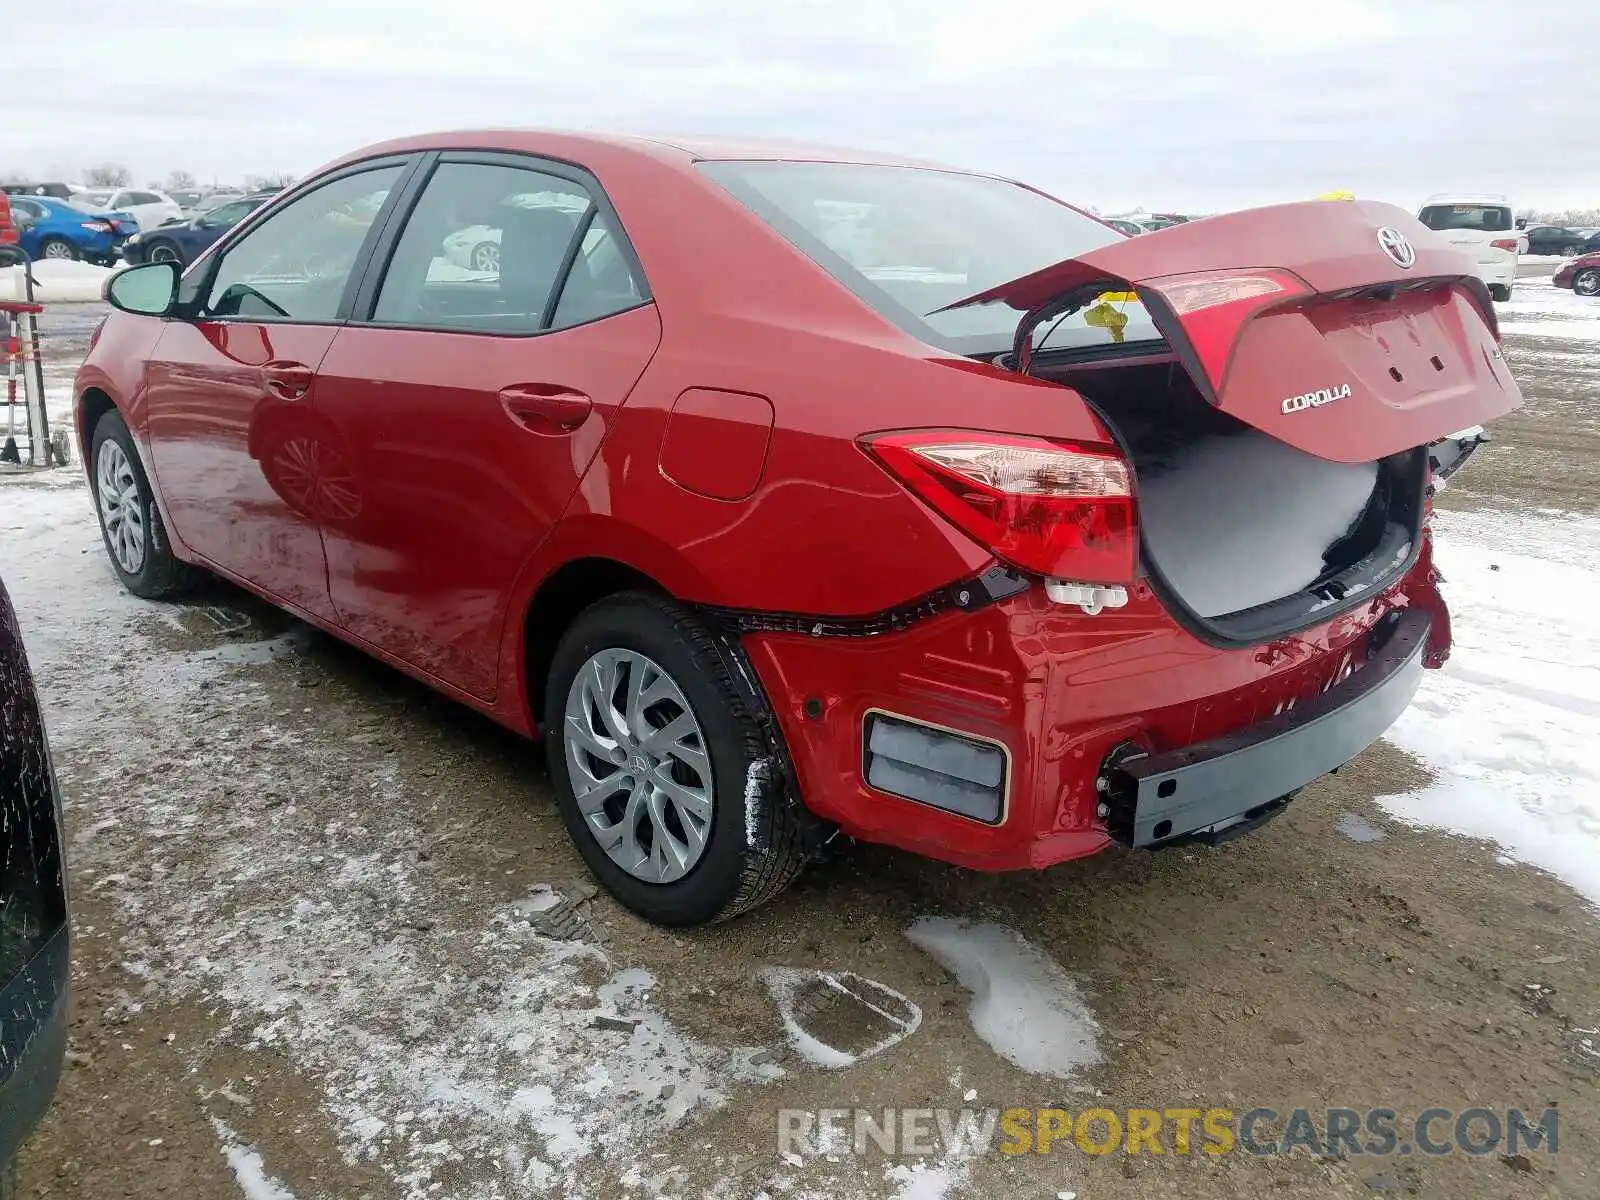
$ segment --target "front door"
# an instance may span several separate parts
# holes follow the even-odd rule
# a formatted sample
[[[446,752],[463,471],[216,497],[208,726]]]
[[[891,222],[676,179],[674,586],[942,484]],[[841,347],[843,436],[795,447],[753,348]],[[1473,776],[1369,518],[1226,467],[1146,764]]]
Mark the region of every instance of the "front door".
[[[227,248],[199,282],[190,317],[168,320],[148,364],[147,421],[156,478],[177,539],[208,562],[255,585],[283,602],[327,621],[337,620],[326,584],[326,561],[318,525],[325,509],[340,502],[338,488],[328,486],[329,465],[322,456],[313,410],[318,370],[338,330],[347,292],[376,218],[405,167],[392,164],[345,174],[288,203]]]
[[[349,513],[323,522],[332,600],[346,629],[472,695],[493,699],[509,597],[519,573],[554,526],[659,342],[660,325],[619,227],[594,182],[581,172],[515,156],[447,154],[437,163],[397,242],[386,273],[361,309],[371,314],[342,328],[321,366],[314,409],[349,471]]]

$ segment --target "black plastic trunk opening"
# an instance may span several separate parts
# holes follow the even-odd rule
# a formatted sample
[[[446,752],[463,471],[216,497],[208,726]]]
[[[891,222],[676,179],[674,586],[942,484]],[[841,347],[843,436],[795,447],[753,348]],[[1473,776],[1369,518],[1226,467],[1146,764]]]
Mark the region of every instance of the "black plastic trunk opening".
[[[1152,586],[1174,616],[1202,638],[1223,645],[1256,644],[1328,620],[1397,580],[1416,558],[1426,479],[1426,448],[1395,454],[1371,464],[1340,464],[1295,450],[1204,402],[1180,363],[1147,360],[1137,363],[1035,365],[1035,374],[1075,387],[1095,411],[1135,466],[1143,564]]]

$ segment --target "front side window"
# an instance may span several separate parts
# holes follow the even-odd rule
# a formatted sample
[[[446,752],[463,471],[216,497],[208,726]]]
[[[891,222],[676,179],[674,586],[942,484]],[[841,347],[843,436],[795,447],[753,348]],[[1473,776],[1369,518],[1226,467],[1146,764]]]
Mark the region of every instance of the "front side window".
[[[578,182],[529,168],[491,163],[444,162],[435,170],[402,233],[378,293],[372,319],[378,323],[497,334],[524,335],[597,318],[640,303],[640,290],[623,256],[609,263],[600,247],[615,240],[587,189]],[[601,254],[602,277],[595,277],[593,254]]]
[[[701,169],[867,303],[918,339],[965,355],[1009,350],[1021,313],[999,302],[941,313],[943,306],[1055,263],[1122,240],[1114,230],[1038,192],[992,177],[929,169],[861,164],[760,161],[702,162]],[[1143,305],[1121,292],[1101,298],[1035,334],[1036,346],[1053,350],[1159,338]]]
[[[398,165],[345,175],[294,200],[249,231],[223,254],[201,305],[202,316],[319,322],[334,321],[356,262],[387,197],[404,170]]]

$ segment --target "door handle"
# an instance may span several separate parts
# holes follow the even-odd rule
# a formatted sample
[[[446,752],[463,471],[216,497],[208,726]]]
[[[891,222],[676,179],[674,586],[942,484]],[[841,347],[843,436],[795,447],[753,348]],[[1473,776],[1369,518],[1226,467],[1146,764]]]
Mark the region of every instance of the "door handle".
[[[561,433],[576,430],[586,421],[593,409],[593,401],[586,394],[557,385],[539,384],[523,384],[503,388],[499,393],[502,406],[512,420],[536,433]]]
[[[263,366],[264,386],[269,393],[283,400],[294,400],[303,397],[309,390],[314,379],[314,371],[304,364],[287,361],[272,361]]]

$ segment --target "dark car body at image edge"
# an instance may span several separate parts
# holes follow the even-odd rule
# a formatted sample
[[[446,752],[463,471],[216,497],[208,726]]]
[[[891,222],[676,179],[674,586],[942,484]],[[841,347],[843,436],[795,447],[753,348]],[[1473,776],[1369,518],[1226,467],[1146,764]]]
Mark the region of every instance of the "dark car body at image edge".
[[[69,970],[69,942],[60,801],[38,701],[16,618],[4,586],[0,584],[0,779],[0,1197],[6,1194],[5,1176],[16,1153],[41,1118],[57,1087],[66,1044]]]

